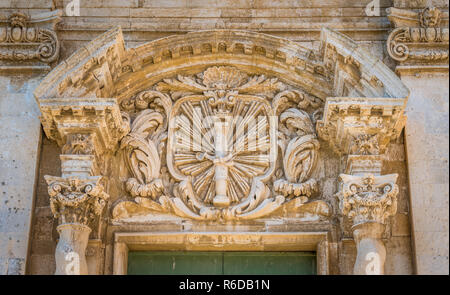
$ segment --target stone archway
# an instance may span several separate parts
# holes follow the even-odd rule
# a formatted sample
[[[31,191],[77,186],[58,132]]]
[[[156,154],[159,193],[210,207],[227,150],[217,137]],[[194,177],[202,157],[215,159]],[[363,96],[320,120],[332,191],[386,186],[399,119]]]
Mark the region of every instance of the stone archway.
[[[34,92],[43,115],[41,119],[46,135],[62,146],[62,177],[47,177],[53,213],[61,222],[59,229],[61,237],[57,251],[57,273],[86,273],[84,253],[90,230],[97,238],[101,238],[102,214],[111,194],[115,194],[111,219],[116,220],[149,214],[161,214],[202,221],[232,222],[284,216],[304,210],[320,216],[330,216],[331,210],[326,201],[308,199],[321,190],[320,185],[312,175],[318,157],[319,139],[328,142],[338,156],[346,156],[347,166],[340,176],[339,205],[342,214],[352,220],[358,251],[355,273],[383,273],[385,255],[381,237],[386,219],[396,212],[397,175],[381,175],[381,157],[390,141],[399,136],[405,121],[403,112],[409,92],[394,73],[346,36],[327,29],[322,30],[321,49],[317,52],[304,48],[291,41],[255,32],[222,30],[196,32],[161,39],[126,50],[120,28],[116,28],[93,40],[53,70]],[[195,150],[182,150],[183,144],[173,138],[193,135],[198,129],[201,135],[210,134],[210,140]],[[64,257],[74,252],[80,267],[67,271],[69,263]],[[212,116],[219,117],[205,130],[200,124]],[[252,145],[248,139],[253,136],[258,139],[251,150],[242,150]],[[248,123],[257,117],[263,117],[255,126]],[[376,262],[366,259],[373,251]],[[117,165],[117,174],[110,174]],[[73,233],[80,237],[72,241]],[[229,130],[238,130],[236,136]]]

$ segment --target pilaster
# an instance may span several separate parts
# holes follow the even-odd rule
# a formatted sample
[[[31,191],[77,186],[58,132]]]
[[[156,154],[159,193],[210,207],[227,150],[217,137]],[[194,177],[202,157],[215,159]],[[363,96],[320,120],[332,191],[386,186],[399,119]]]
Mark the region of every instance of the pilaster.
[[[398,174],[381,175],[382,167],[382,155],[386,150],[390,141],[398,137],[404,125],[406,119],[403,115],[405,100],[381,98],[328,98],[325,106],[324,117],[318,124],[318,131],[321,138],[327,140],[337,153],[341,155],[346,163],[344,173],[339,175],[339,190],[336,196],[339,202],[339,208],[342,215],[347,217],[352,223],[352,231],[357,247],[357,256],[354,268],[354,274],[384,274],[384,267],[386,252],[382,237],[387,219],[395,214],[397,210],[397,201],[398,187],[396,183]]]
[[[60,237],[55,253],[56,263],[56,274],[70,274],[79,275],[88,274],[88,268],[86,260],[86,248],[88,244],[90,234],[98,224],[109,196],[105,191],[107,181],[103,176],[108,160],[120,140],[129,130],[127,117],[122,117],[115,99],[84,99],[62,98],[40,100],[40,107],[43,115],[41,119],[47,136],[57,141],[62,148],[61,161],[62,177],[44,176],[49,186],[50,203],[53,215],[59,222],[58,230]]]

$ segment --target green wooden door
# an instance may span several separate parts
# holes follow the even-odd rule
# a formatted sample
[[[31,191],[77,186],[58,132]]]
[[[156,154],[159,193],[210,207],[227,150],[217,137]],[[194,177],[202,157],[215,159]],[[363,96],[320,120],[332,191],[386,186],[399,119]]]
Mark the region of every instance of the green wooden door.
[[[258,275],[299,275],[316,274],[316,256],[314,252],[186,252],[164,251],[150,251],[140,252],[129,252],[128,261],[128,274],[135,275],[141,274],[146,275],[214,275],[222,274],[231,275],[251,274]]]

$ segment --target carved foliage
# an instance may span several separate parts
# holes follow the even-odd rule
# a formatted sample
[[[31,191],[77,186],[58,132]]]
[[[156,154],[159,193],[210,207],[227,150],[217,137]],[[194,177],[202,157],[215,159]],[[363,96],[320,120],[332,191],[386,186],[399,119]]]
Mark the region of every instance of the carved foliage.
[[[368,174],[361,176],[357,176],[342,174],[340,176],[340,189],[336,196],[339,200],[339,205],[343,214],[353,221],[354,226],[355,225],[367,222],[377,222],[385,225],[387,218],[394,215],[397,210],[397,195],[399,190],[396,182],[398,175],[394,174],[380,176],[376,176],[372,174]]]
[[[58,57],[60,48],[60,44],[54,31],[37,27],[30,22],[30,18],[25,14],[18,12],[13,14],[9,17],[9,21],[6,26],[0,26],[0,59],[18,61],[32,60],[35,59],[45,63],[49,63],[55,61]]]
[[[126,184],[126,190],[134,197],[150,197],[154,199],[160,195],[163,191],[162,181],[159,179],[161,166],[160,152],[163,142],[167,136],[166,130],[167,128],[167,118],[157,109],[146,109],[140,112],[134,120],[131,126],[131,132],[121,140],[121,146],[126,164],[133,177],[128,180]],[[154,99],[157,97],[151,95],[155,93],[144,92],[139,95],[135,101],[128,101],[126,105],[139,108],[143,105],[147,107],[150,103],[145,99]],[[161,93],[154,102],[160,106],[166,104],[169,110],[171,104],[170,99]]]
[[[85,178],[74,177],[66,178],[48,176],[44,176],[49,186],[48,190],[50,197],[50,205],[54,217],[59,219],[61,224],[68,223],[78,223],[88,225],[95,220],[95,218],[101,215],[109,195],[104,192],[104,188],[101,183],[102,177],[97,176]]]
[[[284,173],[287,180],[282,179],[275,182],[274,187],[275,191],[281,193],[285,196],[303,196],[310,197],[313,192],[317,191],[317,184],[314,179],[308,180],[317,161],[318,150],[320,146],[315,133],[315,129],[309,116],[305,111],[297,109],[291,108],[281,114],[280,119],[280,129],[285,140],[280,142],[283,153],[283,163]],[[286,147],[283,145],[290,139]]]
[[[323,102],[298,90],[290,89],[276,79],[263,76],[250,76],[233,67],[212,67],[199,74],[191,76],[179,76],[175,79],[164,79],[151,90],[141,93],[135,98],[122,101],[121,108],[136,115],[129,134],[122,141],[121,147],[124,152],[127,165],[133,177],[126,182],[126,189],[140,205],[153,210],[173,213],[179,216],[202,220],[223,220],[252,219],[266,216],[281,206],[287,197],[308,196],[317,189],[317,182],[309,178],[316,162],[319,145],[315,133],[315,129],[309,114],[299,108],[314,112]],[[277,188],[282,195],[271,196],[271,191],[267,183],[276,168],[276,123],[272,115],[281,115],[286,142],[283,147],[284,167],[287,180]],[[161,155],[165,147],[157,147],[168,135],[167,154],[167,164],[171,177],[175,182],[172,193],[163,187],[160,179]],[[172,107],[170,97],[176,102]]]

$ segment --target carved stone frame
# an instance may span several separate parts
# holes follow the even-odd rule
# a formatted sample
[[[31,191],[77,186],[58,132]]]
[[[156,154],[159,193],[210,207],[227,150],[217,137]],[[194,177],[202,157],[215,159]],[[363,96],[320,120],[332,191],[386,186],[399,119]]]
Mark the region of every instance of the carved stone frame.
[[[114,235],[113,275],[127,275],[128,255],[129,251],[156,251],[160,250],[173,251],[263,251],[316,251],[317,275],[325,275],[329,274],[329,254],[328,243],[330,238],[328,232],[265,232],[261,233],[257,232],[161,232],[157,233],[153,232],[119,232]]]

